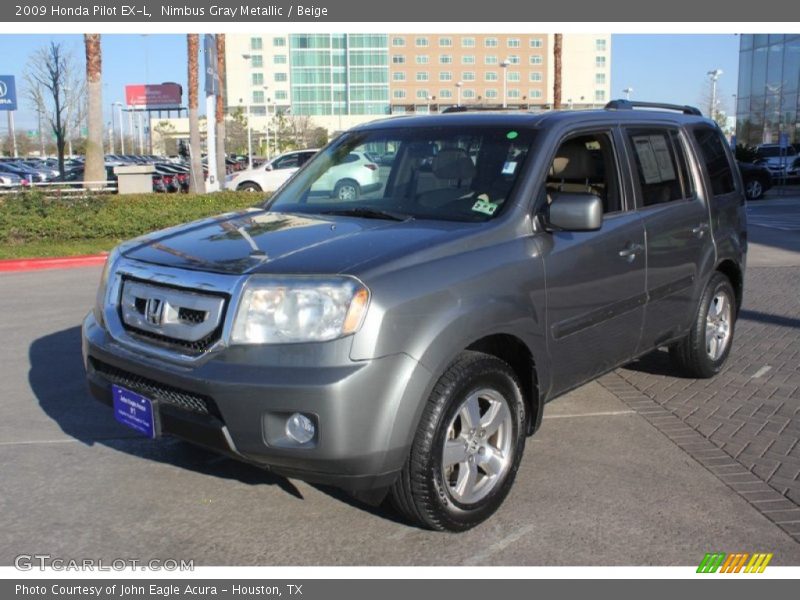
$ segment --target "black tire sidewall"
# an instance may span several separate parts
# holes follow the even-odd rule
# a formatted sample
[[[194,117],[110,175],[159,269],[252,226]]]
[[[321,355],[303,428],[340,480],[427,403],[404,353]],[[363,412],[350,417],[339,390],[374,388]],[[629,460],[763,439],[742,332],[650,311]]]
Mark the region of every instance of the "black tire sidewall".
[[[337,183],[334,189],[334,197],[339,200],[346,201],[338,197],[339,196],[341,189],[348,186],[354,188],[354,194],[352,200],[358,200],[360,196],[360,185],[355,181],[346,179],[338,182]]]
[[[702,370],[710,376],[719,373],[727,359],[732,347],[734,338],[736,317],[736,298],[732,287],[728,279],[722,275],[717,274],[709,282],[701,300],[700,309],[695,327],[695,351]],[[730,335],[725,350],[717,360],[711,360],[706,350],[706,319],[713,299],[719,291],[724,291],[728,297],[731,307]]]

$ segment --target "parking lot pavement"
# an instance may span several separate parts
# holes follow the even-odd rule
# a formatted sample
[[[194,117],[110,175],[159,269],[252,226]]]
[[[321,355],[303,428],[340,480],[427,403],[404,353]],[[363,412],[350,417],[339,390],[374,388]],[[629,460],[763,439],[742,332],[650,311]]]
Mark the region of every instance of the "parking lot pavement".
[[[666,352],[654,353],[602,379],[603,384],[645,415],[657,416],[654,424],[669,434],[767,516],[800,541],[800,224],[800,197],[775,197],[770,200],[750,204],[748,211],[751,244],[746,277],[744,303],[737,326],[732,353],[722,373],[712,380],[681,379],[671,367]]]
[[[9,565],[18,553],[47,553],[60,558],[184,558],[202,565],[353,564],[694,565],[709,551],[774,551],[773,564],[800,564],[800,546],[754,506],[686,453],[633,408],[594,382],[548,405],[542,430],[529,441],[514,489],[497,516],[474,530],[460,535],[427,532],[405,525],[389,508],[370,509],[333,490],[284,479],[169,438],[152,441],[140,438],[114,422],[110,410],[90,399],[85,391],[79,348],[79,322],[92,303],[100,269],[0,275],[0,334],[6,342],[0,349],[0,377],[3,383],[4,418],[0,422],[0,457],[3,487],[0,497],[0,564]]]

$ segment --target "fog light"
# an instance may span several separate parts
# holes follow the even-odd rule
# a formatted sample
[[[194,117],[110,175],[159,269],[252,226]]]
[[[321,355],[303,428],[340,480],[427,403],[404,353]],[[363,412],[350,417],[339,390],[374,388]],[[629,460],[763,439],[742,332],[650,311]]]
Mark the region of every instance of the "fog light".
[[[286,427],[286,433],[289,438],[300,444],[305,444],[309,442],[314,438],[315,432],[315,426],[311,419],[300,413],[295,413],[287,420]]]

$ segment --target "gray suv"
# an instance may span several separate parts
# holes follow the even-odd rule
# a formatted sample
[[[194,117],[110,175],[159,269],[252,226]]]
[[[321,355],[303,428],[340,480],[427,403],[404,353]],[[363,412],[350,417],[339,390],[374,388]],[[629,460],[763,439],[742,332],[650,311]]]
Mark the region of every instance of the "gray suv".
[[[455,110],[453,114],[387,119],[352,129],[323,149],[262,206],[161,231],[122,244],[108,258],[94,307],[83,323],[83,354],[92,395],[113,407],[115,418],[147,436],[173,435],[290,477],[342,487],[366,502],[379,503],[389,494],[398,510],[420,527],[463,531],[487,519],[501,505],[514,480],[527,438],[539,428],[546,402],[647,352],[667,347],[677,366],[690,377],[711,377],[720,371],[729,353],[742,297],[747,240],[742,182],[720,130],[693,108],[614,101],[603,110],[537,114]],[[387,164],[363,166],[378,171],[379,189],[359,189],[347,200],[332,193],[326,175],[355,151],[395,157]]]

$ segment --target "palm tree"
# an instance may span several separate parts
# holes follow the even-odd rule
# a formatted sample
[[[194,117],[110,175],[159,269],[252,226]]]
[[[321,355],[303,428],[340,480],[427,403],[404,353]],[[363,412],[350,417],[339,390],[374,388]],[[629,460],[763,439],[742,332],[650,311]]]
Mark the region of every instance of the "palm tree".
[[[103,139],[102,81],[102,62],[100,34],[84,34],[86,65],[86,76],[88,100],[87,105],[88,135],[86,143],[84,181],[89,182],[104,182],[106,178]],[[102,187],[102,184],[93,184],[86,187]]]
[[[187,34],[188,70],[188,107],[190,131],[190,137],[191,193],[205,193],[205,184],[201,156],[201,149],[198,112],[199,68],[198,60],[199,34]],[[214,124],[207,124],[208,127]]]
[[[557,110],[561,108],[562,84],[562,42],[563,34],[556,33],[554,36],[554,46],[553,51],[554,61],[553,108]]]
[[[225,181],[226,168],[225,143],[225,116],[224,112],[225,104],[223,83],[225,76],[225,34],[216,34],[217,68],[220,85],[216,98],[216,144],[217,174],[221,183]]]

